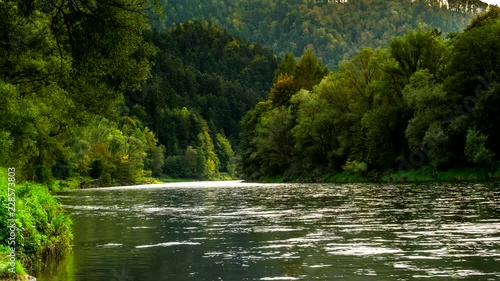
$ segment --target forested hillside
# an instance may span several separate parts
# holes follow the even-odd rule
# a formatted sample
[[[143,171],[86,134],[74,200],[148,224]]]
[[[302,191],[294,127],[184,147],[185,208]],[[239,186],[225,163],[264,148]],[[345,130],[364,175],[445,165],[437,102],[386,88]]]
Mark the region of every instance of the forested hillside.
[[[394,36],[400,36],[418,27],[422,28],[439,29],[444,33],[461,31],[477,13],[486,10],[487,4],[477,0],[456,0],[450,1],[436,0],[398,1],[376,0],[324,1],[302,0],[244,0],[240,1],[224,0],[201,1],[193,0],[160,0],[165,12],[164,17],[156,21],[155,25],[167,27],[192,19],[209,20],[214,24],[246,38],[251,42],[258,42],[273,49],[282,58],[287,51],[299,56],[308,48],[312,48],[315,52],[330,69],[336,68],[341,60],[352,56],[362,47],[384,47]]]
[[[2,37],[0,131],[0,162],[17,167],[24,179],[45,182],[77,176],[89,177],[98,180],[98,185],[130,184],[140,181],[143,177],[164,175],[205,179],[218,177],[222,172],[234,176],[233,149],[239,135],[239,122],[242,116],[268,93],[277,64],[277,57],[269,50],[230,35],[207,23],[190,21],[167,30],[150,30],[146,11],[155,12],[149,1],[133,4],[123,1],[119,3],[97,2],[93,4],[73,3],[20,5],[15,1],[2,2]]]
[[[210,178],[217,178],[220,172],[235,176],[234,148],[239,138],[239,123],[243,115],[259,101],[266,97],[272,85],[272,81],[277,64],[277,59],[272,51],[233,36],[206,22],[188,21],[165,31],[155,30],[146,37],[157,49],[157,53],[153,61],[152,76],[143,87],[142,93],[128,92],[125,97],[129,102],[130,116],[136,116],[147,126],[154,129],[156,136],[165,149],[166,160],[164,173],[173,177],[186,177],[203,179]],[[154,173],[160,175],[161,170]]]
[[[363,48],[350,59],[342,62],[339,69],[325,76],[322,81],[318,77],[300,72],[292,55],[288,55],[278,68],[277,78],[267,101],[261,102],[243,119],[242,146],[242,158],[243,174],[246,178],[257,179],[267,176],[286,175],[309,175],[318,176],[345,171],[352,174],[367,175],[376,179],[383,172],[425,167],[431,175],[439,171],[455,168],[482,167],[487,173],[497,171],[495,164],[500,154],[500,135],[495,126],[500,122],[498,115],[500,88],[498,82],[500,70],[500,8],[492,7],[488,12],[472,20],[464,31],[446,40],[437,30],[418,29],[407,33],[403,36],[391,39],[388,47],[384,49]]]
[[[418,132],[403,133],[405,120],[420,110],[407,108],[415,105],[401,97],[416,70],[430,69],[431,81],[440,84],[454,102],[462,95],[464,80],[458,66],[450,67],[451,62],[467,61],[468,57],[460,57],[456,50],[464,33],[445,41],[444,34],[464,27],[471,17],[486,6],[478,1],[371,1],[247,1],[160,1],[163,5],[156,8],[151,1],[114,1],[100,0],[89,3],[82,1],[1,1],[0,6],[2,12],[0,38],[0,165],[16,166],[23,179],[44,182],[73,177],[95,180],[100,185],[128,184],[140,182],[151,176],[191,177],[201,179],[235,176],[235,145],[239,143],[241,117],[269,94],[277,108],[290,106],[294,128],[301,115],[311,117],[293,96],[301,88],[313,93],[319,89],[313,88],[328,72],[326,65],[337,70],[324,81],[362,92],[370,97],[353,112],[349,112],[358,101],[349,96],[341,118],[352,118],[335,124],[357,124],[336,137],[335,143],[322,137],[325,146],[318,148],[304,135],[304,144],[294,140],[280,147],[315,151],[303,158],[318,165],[338,169],[350,158],[377,169],[390,167],[402,151],[415,148],[425,135],[419,118],[409,124]],[[267,134],[256,124],[262,121],[258,116],[244,122],[243,160],[252,162],[254,149],[267,149],[252,141]],[[368,69],[369,87],[346,83],[358,75],[357,59]],[[496,133],[484,123],[477,123],[477,136],[488,135],[488,144],[497,140]],[[444,163],[454,163],[464,145],[454,142],[452,154]],[[316,155],[319,151],[331,151],[329,158],[341,157],[333,164]],[[364,144],[381,134],[368,148],[353,141],[360,133]],[[392,39],[394,35],[416,36],[414,46],[405,39]],[[150,25],[152,15],[163,9],[164,17]],[[423,61],[407,49],[415,48],[426,56]],[[279,51],[280,56],[252,41],[260,42]],[[359,49],[363,46],[385,46],[391,42],[387,49]],[[285,171],[289,166],[273,166],[268,171]],[[426,32],[406,33],[418,26]],[[393,113],[403,118],[393,120],[385,115]],[[471,53],[476,59],[471,65],[485,58]],[[462,137],[450,130],[449,138]],[[386,131],[375,132],[378,125]],[[259,111],[269,111],[260,104]],[[373,112],[380,105],[387,106]]]

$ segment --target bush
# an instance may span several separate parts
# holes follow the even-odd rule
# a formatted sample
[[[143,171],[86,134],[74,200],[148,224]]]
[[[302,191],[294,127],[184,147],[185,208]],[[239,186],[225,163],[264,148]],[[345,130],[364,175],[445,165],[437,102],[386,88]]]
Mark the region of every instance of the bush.
[[[51,179],[52,173],[50,168],[45,165],[37,165],[35,169],[36,181],[42,183],[47,183],[51,181]]]
[[[349,159],[343,167],[344,171],[354,174],[363,175],[367,170],[367,164],[363,162],[351,161]]]
[[[50,258],[59,258],[69,249],[73,238],[71,231],[71,220],[54,197],[48,191],[47,187],[39,184],[25,183],[17,184],[15,189],[16,201],[15,219],[16,229],[16,261],[23,263],[16,266],[16,272],[21,275],[24,274],[24,267],[29,272],[40,269],[44,261]],[[8,247],[8,238],[11,231],[7,228],[9,215],[8,204],[8,192],[6,184],[2,184],[0,190],[0,279],[9,277],[14,280],[14,277],[7,272],[7,256],[10,251]],[[7,172],[5,168],[0,168],[0,182],[4,183],[7,182]]]
[[[484,164],[491,163],[494,157],[494,153],[491,152],[486,146],[486,144],[488,137],[480,133],[474,128],[467,130],[465,150],[465,154],[468,158],[469,162],[477,164]]]
[[[163,171],[167,176],[175,178],[181,177],[185,175],[185,168],[183,168],[184,164],[183,158],[180,156],[168,156],[165,160]]]

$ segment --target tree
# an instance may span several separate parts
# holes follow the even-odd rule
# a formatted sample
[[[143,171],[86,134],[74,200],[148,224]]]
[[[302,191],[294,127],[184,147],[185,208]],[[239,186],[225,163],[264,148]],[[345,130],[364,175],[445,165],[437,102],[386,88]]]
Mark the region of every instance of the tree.
[[[234,158],[235,154],[229,141],[221,134],[217,132],[215,140],[215,151],[218,156],[220,160],[220,171],[228,174],[233,177],[235,176],[235,168],[232,162],[233,158]]]
[[[442,118],[443,114],[448,108],[446,92],[443,89],[443,85],[433,82],[433,77],[428,70],[418,70],[410,79],[410,83],[403,89],[403,99],[408,107],[414,112],[414,116],[409,121],[405,133],[410,149],[415,150],[422,150],[420,149],[430,150],[428,154],[432,158],[436,158],[439,154],[440,158],[447,154],[445,148],[447,137],[443,130]]]
[[[440,37],[440,33],[433,30],[425,31],[421,30],[417,30],[406,33],[403,37],[396,38],[391,41],[389,49],[392,56],[397,62],[398,64],[397,68],[393,70],[400,75],[408,82],[410,78],[417,70],[423,69],[427,69],[434,77],[438,81],[442,81],[448,56],[447,57],[448,49],[444,42]]]
[[[274,76],[273,82],[276,83],[277,80],[281,74],[286,74],[290,76],[295,76],[296,71],[297,67],[297,61],[293,53],[289,53],[287,52],[276,70]]]
[[[500,20],[498,16],[500,8],[491,8],[490,12],[478,17],[465,31],[454,38],[449,70],[449,79],[445,89],[454,95],[451,97],[457,105],[453,115],[468,116],[472,117],[472,122],[480,132],[488,136],[488,144],[497,156],[500,150],[496,144],[500,143],[500,132],[494,127],[500,120],[497,109],[500,105],[500,89],[498,85],[500,69],[500,55],[496,50],[500,41]],[[463,132],[462,138],[466,134]]]
[[[281,74],[274,85],[269,94],[269,100],[274,107],[284,106],[288,106],[290,99],[300,88],[296,84],[294,80],[293,76],[289,76],[288,74]]]
[[[472,128],[467,131],[465,151],[465,155],[468,157],[468,161],[475,164],[486,164],[491,163],[492,159],[494,158],[494,154],[486,147],[487,136],[480,133],[474,128]]]
[[[256,153],[259,145],[254,141],[258,134],[257,127],[263,114],[273,108],[269,100],[264,102],[260,102],[244,116],[241,122],[240,144],[239,144],[241,156],[240,169],[243,177],[252,179],[256,179],[262,176],[263,174],[262,166],[263,156]]]
[[[317,58],[311,49],[307,49],[301,57],[298,63],[296,68],[294,77],[298,87],[302,89],[310,90],[321,81],[324,76],[328,74],[328,68],[323,65],[320,59]]]
[[[293,118],[289,109],[284,107],[279,107],[263,114],[260,119],[257,128],[257,136],[253,141],[256,143],[257,151],[254,152],[261,157],[263,164],[261,168],[264,172],[264,174],[279,174],[289,168],[293,161],[294,142],[290,131],[292,127]]]

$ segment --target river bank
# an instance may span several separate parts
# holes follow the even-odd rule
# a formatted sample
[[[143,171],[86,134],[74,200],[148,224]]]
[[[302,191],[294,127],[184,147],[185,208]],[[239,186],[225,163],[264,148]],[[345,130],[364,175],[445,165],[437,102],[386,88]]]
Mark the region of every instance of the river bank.
[[[452,169],[444,171],[440,171],[426,167],[415,170],[393,171],[379,173],[357,174],[346,172],[318,174],[313,174],[309,173],[300,175],[276,176],[272,177],[263,177],[257,182],[268,183],[295,182],[315,183],[313,182],[330,183],[357,183],[380,182],[387,182],[402,183],[400,182],[417,183],[444,182],[477,182],[500,181],[500,169],[482,168]]]
[[[176,178],[165,176],[159,178],[147,177],[142,178],[135,183],[131,184],[121,184],[103,185],[103,183],[98,180],[87,177],[78,176],[62,180],[56,180],[47,186],[50,191],[61,191],[79,189],[96,188],[105,187],[122,186],[143,185],[152,184],[175,183],[194,182],[198,182],[202,180],[190,178]],[[238,180],[238,178],[232,177],[225,173],[221,173],[218,177],[211,179],[206,180],[209,181],[225,181]]]
[[[28,276],[34,272],[42,269],[46,260],[56,260],[62,257],[71,247],[73,239],[72,222],[68,214],[64,211],[59,203],[51,193],[46,185],[28,182],[20,183],[15,182],[15,171],[0,167],[0,180],[1,184],[0,201],[0,280],[31,280]]]

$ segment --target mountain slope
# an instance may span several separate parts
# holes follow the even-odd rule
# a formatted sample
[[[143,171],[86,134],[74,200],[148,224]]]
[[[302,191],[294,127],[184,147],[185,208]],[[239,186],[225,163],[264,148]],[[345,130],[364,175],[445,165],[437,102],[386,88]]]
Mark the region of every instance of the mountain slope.
[[[170,176],[181,177],[216,178],[218,172],[233,173],[234,169],[229,162],[234,155],[232,148],[239,140],[239,122],[243,115],[259,101],[266,97],[272,83],[274,72],[277,67],[277,59],[271,50],[247,42],[231,35],[206,22],[196,21],[189,21],[163,31],[156,30],[147,36],[147,40],[156,46],[157,50],[152,71],[152,78],[144,85],[141,95],[129,91],[125,99],[129,101],[130,115],[140,118],[144,124],[153,129],[159,141],[165,148],[165,173]]]
[[[480,1],[456,1],[425,0],[411,1],[363,0],[341,1],[280,0],[206,1],[201,2],[193,0],[161,0],[166,17],[153,24],[159,26],[169,26],[191,19],[209,20],[219,26],[246,38],[252,42],[258,42],[270,47],[281,56],[286,52],[293,52],[295,56],[299,56],[308,48],[314,49],[316,54],[331,68],[335,68],[342,59],[351,57],[362,46],[384,47],[390,38],[400,36],[419,26],[434,29],[440,29],[445,33],[461,31],[474,15],[486,9],[488,5]]]

